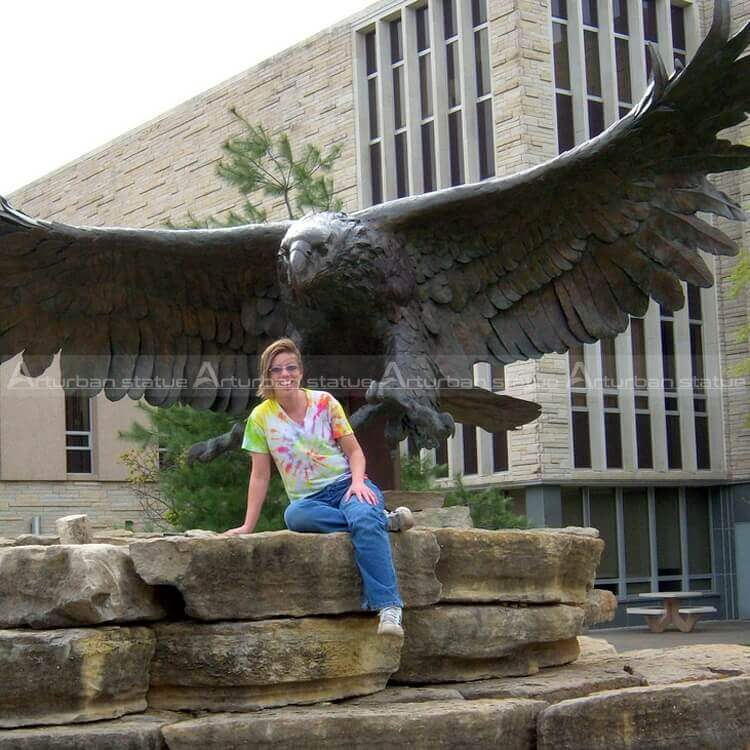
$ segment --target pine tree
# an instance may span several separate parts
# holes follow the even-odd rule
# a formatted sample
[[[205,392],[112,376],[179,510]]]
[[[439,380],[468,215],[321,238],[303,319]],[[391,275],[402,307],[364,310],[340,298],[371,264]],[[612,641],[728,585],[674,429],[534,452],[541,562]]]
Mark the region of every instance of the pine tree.
[[[212,216],[200,220],[188,211],[188,220],[181,223],[182,228],[224,227],[267,222],[267,212],[258,205],[263,197],[282,198],[289,219],[295,219],[308,211],[341,211],[341,201],[335,197],[331,171],[341,152],[339,144],[330,147],[325,154],[317,147],[311,144],[305,145],[300,158],[296,158],[287,133],[282,133],[274,138],[262,124],[252,124],[233,107],[229,111],[243,127],[242,134],[228,139],[222,147],[225,157],[217,167],[217,174],[224,182],[237,188],[244,200],[240,212],[230,211],[222,218]],[[171,228],[181,228],[170,222]]]

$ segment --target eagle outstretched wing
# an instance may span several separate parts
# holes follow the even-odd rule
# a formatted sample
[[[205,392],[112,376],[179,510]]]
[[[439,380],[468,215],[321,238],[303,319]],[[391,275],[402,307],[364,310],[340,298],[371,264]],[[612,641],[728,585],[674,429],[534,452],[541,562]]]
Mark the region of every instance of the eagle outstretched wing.
[[[716,138],[719,131],[743,122],[750,107],[750,57],[739,58],[750,40],[750,23],[730,39],[727,0],[717,0],[712,28],[689,65],[667,79],[659,56],[651,49],[655,79],[642,100],[630,113],[596,138],[540,166],[515,175],[392,202],[361,211],[356,216],[384,231],[399,232],[414,263],[423,318],[439,353],[447,355],[444,374],[466,375],[450,368],[451,364],[495,359],[505,363],[565,350],[574,345],[613,336],[627,329],[630,315],[643,316],[650,296],[670,310],[685,304],[680,280],[704,287],[714,280],[697,250],[720,255],[736,254],[736,247],[723,233],[695,214],[705,212],[737,220],[745,218],[740,208],[707,180],[706,174],[750,167],[750,148]]]
[[[241,414],[255,394],[249,384],[248,362],[267,342],[285,333],[286,321],[279,295],[276,270],[278,248],[290,222],[207,230],[154,230],[78,227],[32,219],[14,209],[0,197],[0,284],[4,291],[0,305],[0,363],[22,352],[27,375],[38,376],[48,368],[55,353],[61,349],[62,383],[70,390],[92,396],[103,389],[110,400],[145,397],[151,405],[168,406],[178,401],[202,408]],[[246,387],[232,387],[229,378]]]

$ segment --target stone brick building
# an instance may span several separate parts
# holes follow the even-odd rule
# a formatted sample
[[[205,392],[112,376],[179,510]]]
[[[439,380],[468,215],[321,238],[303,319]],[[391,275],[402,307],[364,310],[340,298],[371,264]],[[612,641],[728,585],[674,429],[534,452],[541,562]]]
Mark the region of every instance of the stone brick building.
[[[286,130],[294,143],[340,144],[343,150],[332,178],[348,212],[390,198],[516,172],[540,163],[600,132],[637,101],[647,86],[646,41],[656,43],[668,68],[691,57],[710,24],[712,0],[390,0],[377,4],[246,71],[16,192],[10,201],[30,215],[77,224],[155,227],[187,215],[219,214],[237,205],[239,198],[214,175],[222,143],[235,132],[229,106],[272,130]],[[748,321],[748,296],[732,297],[729,276],[736,260],[707,258],[718,282],[712,290],[686,289],[689,305],[671,316],[654,304],[617,339],[493,371],[487,364],[475,366],[476,383],[542,403],[542,418],[509,435],[493,435],[462,425],[436,456],[471,485],[500,484],[509,489],[535,522],[548,525],[589,524],[598,526],[608,544],[597,586],[611,588],[624,603],[643,591],[687,589],[707,592],[723,617],[750,617],[750,511],[750,401],[746,384],[730,374],[750,352],[738,333]],[[58,388],[31,395],[18,372],[18,358],[0,367],[0,535],[26,531],[34,515],[48,528],[55,516],[83,508],[100,524],[137,519],[137,504],[127,488],[116,432],[138,416],[133,403],[108,403],[101,395],[90,404],[67,402]],[[719,178],[720,187],[750,210],[750,175],[747,171]],[[732,0],[734,28],[750,19],[750,0]],[[750,226],[735,224],[721,227],[747,249]],[[271,218],[284,216],[281,205],[267,204]],[[749,124],[731,135],[748,142]],[[700,374],[709,386],[696,388],[694,377]]]

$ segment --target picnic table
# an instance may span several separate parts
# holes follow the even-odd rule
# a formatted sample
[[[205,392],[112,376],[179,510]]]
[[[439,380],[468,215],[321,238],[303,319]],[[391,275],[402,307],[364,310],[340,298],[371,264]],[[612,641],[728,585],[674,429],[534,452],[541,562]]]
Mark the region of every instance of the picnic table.
[[[628,614],[635,614],[644,615],[648,626],[652,633],[662,633],[668,625],[673,624],[682,632],[691,632],[695,624],[702,615],[717,612],[714,606],[680,607],[680,600],[698,598],[704,596],[704,592],[688,591],[682,591],[664,592],[654,592],[642,593],[638,596],[645,599],[660,599],[664,602],[662,607],[628,607],[626,610]]]

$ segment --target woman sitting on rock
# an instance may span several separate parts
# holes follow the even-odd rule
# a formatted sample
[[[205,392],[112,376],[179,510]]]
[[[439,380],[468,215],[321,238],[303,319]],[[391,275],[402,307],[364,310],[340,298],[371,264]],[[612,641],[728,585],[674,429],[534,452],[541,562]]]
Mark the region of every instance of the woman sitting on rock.
[[[265,400],[250,413],[241,447],[252,454],[246,518],[242,526],[226,531],[225,535],[248,534],[253,531],[266,496],[270,478],[272,457],[282,478],[290,503],[284,514],[285,525],[292,531],[321,533],[345,531],[350,533],[363,588],[363,609],[379,611],[378,634],[403,635],[401,623],[402,606],[387,531],[403,531],[415,525],[411,513],[406,507],[386,514],[382,491],[365,475],[365,457],[339,402],[329,393],[301,387],[303,372],[300,352],[291,339],[282,338],[268,346],[260,358],[260,385],[257,394]]]

